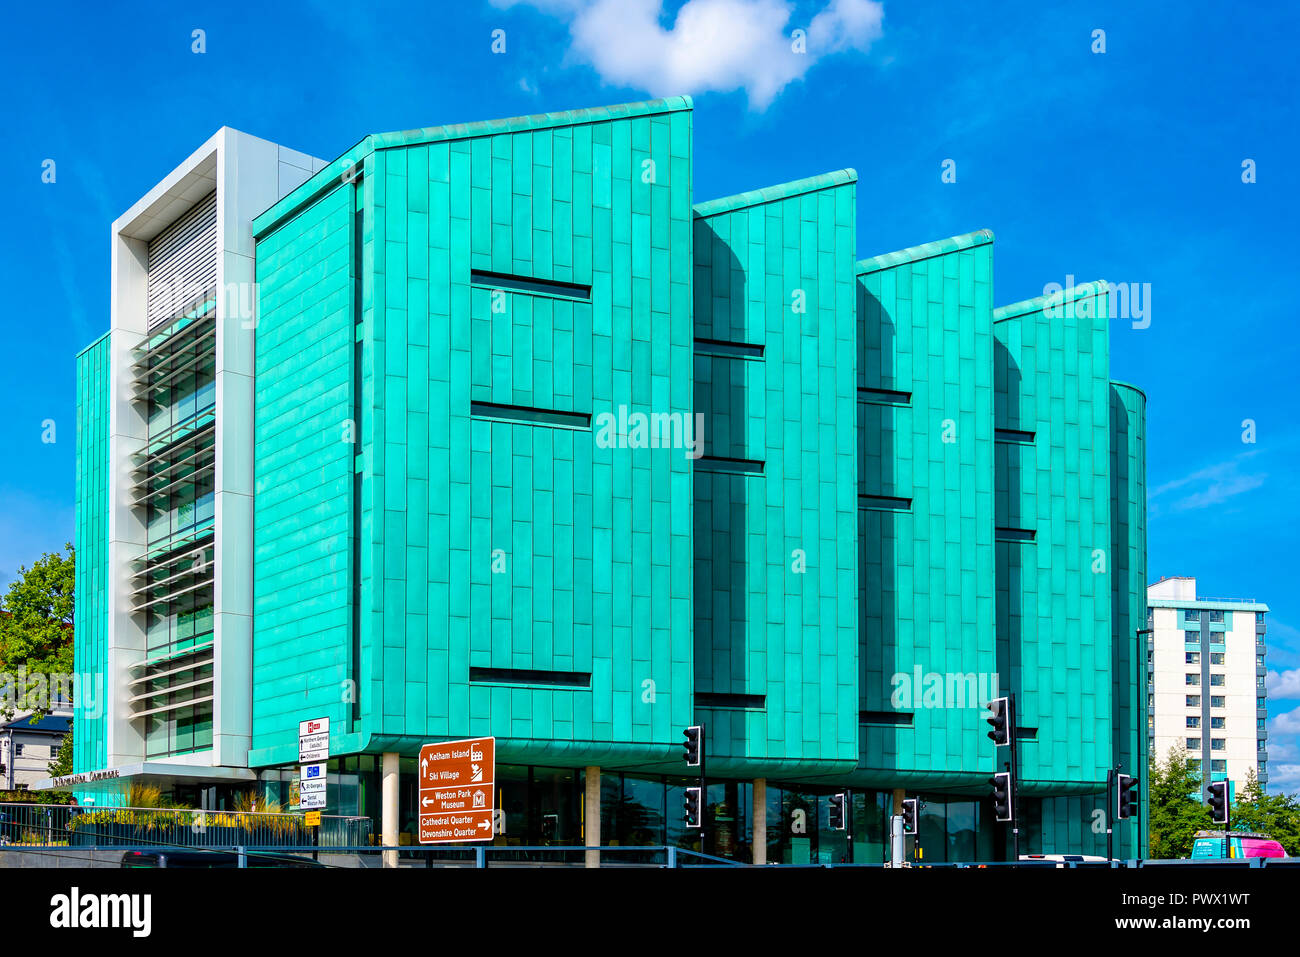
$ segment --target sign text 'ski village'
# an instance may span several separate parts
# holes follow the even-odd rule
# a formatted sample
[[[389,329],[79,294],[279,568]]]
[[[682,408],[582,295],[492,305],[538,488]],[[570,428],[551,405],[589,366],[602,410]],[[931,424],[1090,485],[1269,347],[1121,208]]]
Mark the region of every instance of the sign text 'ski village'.
[[[495,737],[423,745],[419,759],[419,815],[418,838],[421,843],[452,843],[491,840],[493,835],[495,756]]]

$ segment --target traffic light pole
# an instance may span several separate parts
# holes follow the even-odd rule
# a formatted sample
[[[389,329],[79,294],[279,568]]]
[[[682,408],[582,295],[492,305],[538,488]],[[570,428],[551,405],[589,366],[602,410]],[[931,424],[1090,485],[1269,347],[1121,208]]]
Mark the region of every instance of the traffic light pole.
[[[707,730],[705,724],[701,721],[700,726],[699,781],[700,794],[699,815],[701,843],[700,847],[701,853],[709,853],[707,843],[707,829],[706,825],[707,815],[707,787],[706,780],[707,740]]]
[[[852,808],[853,804],[852,797],[852,789],[846,789],[844,793],[844,809],[847,844],[847,859],[849,863],[854,863],[853,828],[852,823],[853,817]]]
[[[1011,692],[1008,697],[1008,709],[1007,734],[1010,751],[1010,760],[1008,768],[1011,774],[1011,789],[1013,852],[1013,860],[1018,864],[1020,856],[1019,825],[1020,821],[1019,804],[1018,750],[1017,739],[1017,713],[1015,692]]]
[[[1114,859],[1113,850],[1113,818],[1119,811],[1118,805],[1120,797],[1118,794],[1114,769],[1109,769],[1107,777],[1106,818],[1107,850],[1107,864]]]

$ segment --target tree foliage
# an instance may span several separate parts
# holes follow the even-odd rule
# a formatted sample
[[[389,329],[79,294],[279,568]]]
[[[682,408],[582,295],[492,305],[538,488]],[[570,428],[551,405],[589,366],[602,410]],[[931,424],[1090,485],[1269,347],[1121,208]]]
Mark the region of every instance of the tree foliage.
[[[1192,769],[1184,749],[1172,747],[1163,763],[1153,756],[1149,768],[1149,837],[1151,858],[1160,859],[1186,858],[1190,856],[1196,831],[1213,827],[1209,809],[1199,799],[1201,775]]]
[[[65,552],[46,553],[29,568],[22,566],[0,603],[0,671],[14,676],[24,667],[28,674],[69,676],[74,670],[73,645],[75,574],[75,553],[72,545],[67,543]],[[11,714],[15,707],[34,708],[38,717],[48,712],[49,700],[28,701],[23,698],[28,688],[14,686],[14,701],[0,700],[0,709]],[[5,688],[0,687],[0,697],[4,696]]]
[[[1280,842],[1289,855],[1295,856],[1300,855],[1300,802],[1295,795],[1267,794],[1260,786],[1253,768],[1248,774],[1247,784],[1237,793],[1232,809],[1231,825],[1234,830],[1261,832]]]

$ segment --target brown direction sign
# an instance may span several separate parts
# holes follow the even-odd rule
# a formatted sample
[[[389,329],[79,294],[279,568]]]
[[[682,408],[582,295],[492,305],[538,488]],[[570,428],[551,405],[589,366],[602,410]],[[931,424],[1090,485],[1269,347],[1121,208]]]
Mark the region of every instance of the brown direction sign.
[[[491,840],[493,835],[495,756],[495,737],[423,745],[418,763],[419,785],[417,800],[419,806],[418,837],[419,843],[456,843]]]

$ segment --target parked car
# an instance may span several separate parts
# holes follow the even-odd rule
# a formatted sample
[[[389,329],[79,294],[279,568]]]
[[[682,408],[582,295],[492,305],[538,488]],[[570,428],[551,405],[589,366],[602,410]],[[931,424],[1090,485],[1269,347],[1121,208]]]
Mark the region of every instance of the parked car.
[[[1258,857],[1271,858],[1283,858],[1288,856],[1286,850],[1278,841],[1263,833],[1229,831],[1229,856],[1234,859]],[[1224,859],[1224,831],[1203,831],[1196,832],[1192,851],[1189,860]]]
[[[172,849],[160,849],[147,851],[128,851],[123,854],[120,867],[131,869],[160,868],[187,868],[216,869],[239,868],[239,854],[230,850]],[[317,868],[327,866],[306,856],[249,852],[246,859],[246,868]]]

